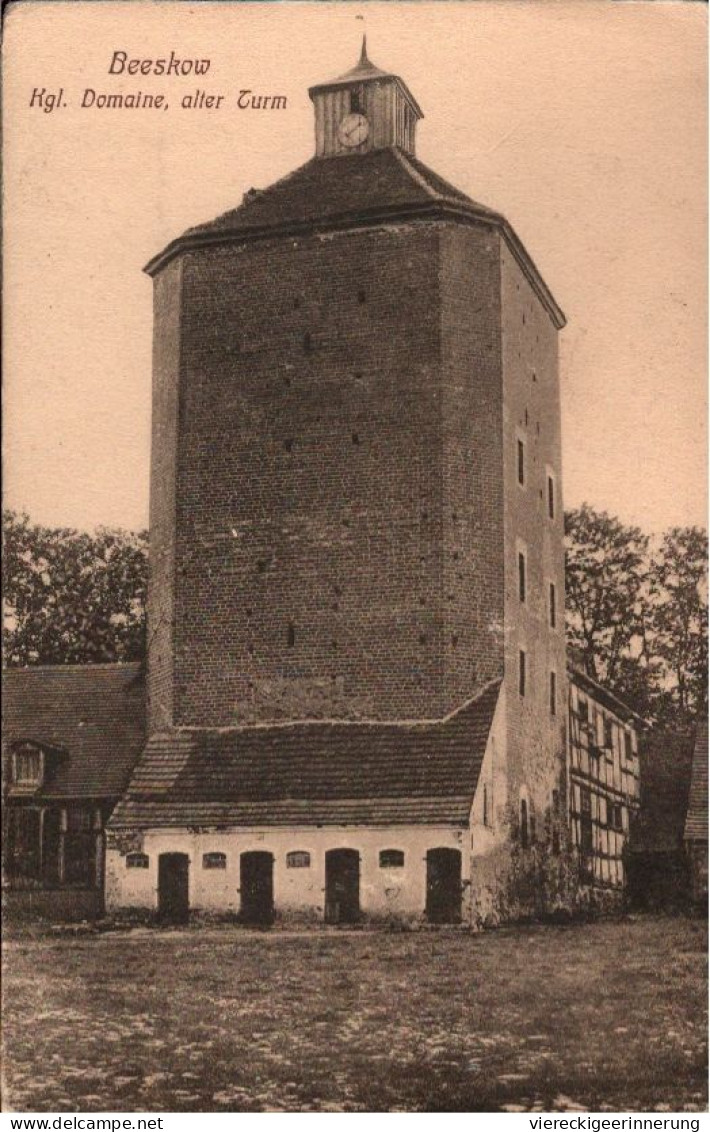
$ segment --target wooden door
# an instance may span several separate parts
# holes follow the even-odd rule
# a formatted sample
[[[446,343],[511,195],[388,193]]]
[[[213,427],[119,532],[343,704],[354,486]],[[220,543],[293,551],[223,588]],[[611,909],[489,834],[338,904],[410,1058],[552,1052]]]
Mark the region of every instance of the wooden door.
[[[326,851],[326,901],[325,918],[328,923],[354,923],[360,919],[360,895],[359,891],[360,871],[359,852],[351,849],[338,849]]]
[[[426,861],[427,874],[426,903],[426,916],[431,923],[459,923],[461,919],[461,854],[459,850],[446,848],[437,848],[428,851]]]
[[[167,853],[159,855],[158,870],[158,916],[162,921],[174,923],[185,923],[189,917],[189,856],[181,853]]]
[[[273,892],[273,857],[271,853],[260,851],[241,853],[240,864],[240,917],[243,922],[258,925],[270,924],[273,920],[274,911]]]

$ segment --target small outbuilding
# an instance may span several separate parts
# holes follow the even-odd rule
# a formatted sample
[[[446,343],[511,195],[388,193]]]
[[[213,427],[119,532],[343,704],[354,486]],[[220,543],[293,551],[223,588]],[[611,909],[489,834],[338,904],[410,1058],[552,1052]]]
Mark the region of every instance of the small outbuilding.
[[[42,914],[64,919],[75,919],[98,916],[103,906],[104,830],[107,821],[125,787],[145,741],[145,689],[140,664],[99,664],[87,665],[38,666],[8,669],[4,674],[3,787],[3,885],[6,908],[21,914]]]

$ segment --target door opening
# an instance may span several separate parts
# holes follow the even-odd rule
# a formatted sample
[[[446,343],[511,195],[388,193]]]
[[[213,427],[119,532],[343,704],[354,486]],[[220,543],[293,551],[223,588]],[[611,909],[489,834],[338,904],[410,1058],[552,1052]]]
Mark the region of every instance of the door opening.
[[[426,916],[431,923],[459,923],[461,919],[461,854],[459,850],[446,848],[436,848],[428,851],[426,861],[427,874],[426,897]]]
[[[360,871],[359,853],[352,849],[336,849],[327,851],[325,859],[326,875],[326,893],[325,920],[330,923],[356,923],[360,918],[360,895],[359,891]]]
[[[166,853],[159,856],[158,867],[158,916],[162,921],[174,923],[185,923],[189,917],[189,857],[182,853]]]
[[[274,914],[273,889],[273,857],[271,853],[262,851],[252,851],[241,854],[240,863],[240,918],[244,923],[264,926],[272,923]]]

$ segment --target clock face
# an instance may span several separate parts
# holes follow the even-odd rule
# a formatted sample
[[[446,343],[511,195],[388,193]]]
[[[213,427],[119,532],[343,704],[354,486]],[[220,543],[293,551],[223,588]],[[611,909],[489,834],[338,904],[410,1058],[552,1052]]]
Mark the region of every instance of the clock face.
[[[360,145],[367,139],[369,132],[369,124],[366,117],[360,113],[349,113],[341,122],[338,128],[338,136],[341,143],[344,147],[352,148]]]

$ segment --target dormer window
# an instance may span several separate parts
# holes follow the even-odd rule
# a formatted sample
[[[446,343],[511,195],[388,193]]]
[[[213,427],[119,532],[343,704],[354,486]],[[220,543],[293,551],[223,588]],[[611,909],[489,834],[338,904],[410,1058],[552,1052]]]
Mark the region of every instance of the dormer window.
[[[43,777],[43,752],[38,748],[30,744],[26,744],[19,747],[14,751],[13,764],[13,782],[16,786],[26,788],[36,788],[41,785]]]

